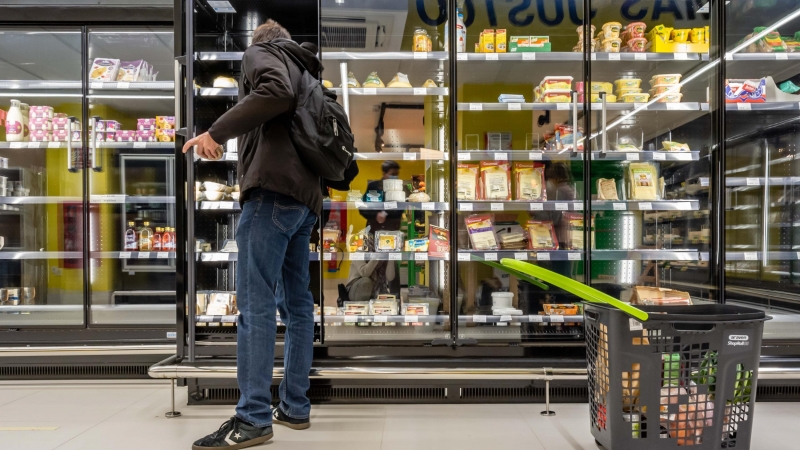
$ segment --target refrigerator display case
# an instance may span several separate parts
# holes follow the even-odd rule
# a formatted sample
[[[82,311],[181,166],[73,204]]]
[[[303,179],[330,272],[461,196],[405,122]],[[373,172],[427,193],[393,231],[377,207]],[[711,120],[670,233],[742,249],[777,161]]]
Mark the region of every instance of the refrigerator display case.
[[[155,129],[157,116],[174,122],[174,94],[173,29],[168,25],[96,26],[71,27],[45,26],[6,26],[0,35],[4,57],[0,69],[0,103],[6,128],[0,128],[0,224],[0,327],[28,332],[6,334],[8,343],[63,342],[88,340],[96,342],[167,342],[174,337],[176,263],[173,233],[175,225],[174,128],[165,134]],[[16,126],[19,104],[26,117]],[[145,132],[145,124],[153,122],[153,131]]]

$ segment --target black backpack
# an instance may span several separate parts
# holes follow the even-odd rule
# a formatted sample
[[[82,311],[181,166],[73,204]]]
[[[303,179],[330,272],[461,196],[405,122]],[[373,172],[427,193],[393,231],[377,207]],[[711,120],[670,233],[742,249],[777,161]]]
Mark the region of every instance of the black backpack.
[[[327,90],[317,78],[307,70],[295,56],[276,45],[302,72],[302,78],[295,84],[296,96],[295,111],[288,126],[290,137],[302,161],[319,177],[333,181],[339,181],[345,178],[345,171],[352,163],[354,151],[354,139],[345,110],[336,100],[336,96]]]

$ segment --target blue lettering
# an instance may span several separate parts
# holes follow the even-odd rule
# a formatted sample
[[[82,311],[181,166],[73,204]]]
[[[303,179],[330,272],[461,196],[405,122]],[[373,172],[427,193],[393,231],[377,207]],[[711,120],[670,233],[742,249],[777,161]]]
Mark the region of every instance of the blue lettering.
[[[556,13],[555,18],[551,19],[546,16],[545,9],[544,0],[537,0],[537,9],[540,19],[543,23],[547,25],[554,26],[559,24],[563,22],[564,16],[563,5],[561,1],[555,1]]]
[[[495,27],[497,26],[497,19],[496,14],[494,8],[494,0],[485,0],[486,5],[487,9],[487,13],[489,21],[490,26]]]
[[[473,24],[475,17],[475,12],[474,5],[472,0],[465,0],[465,6],[466,10],[464,13],[464,22],[466,29]]]
[[[656,0],[654,4],[653,16],[653,20],[659,20],[662,12],[674,14],[676,20],[683,20],[683,16],[677,5],[675,0],[668,0],[668,4],[664,7],[663,2],[664,0]]]
[[[533,22],[534,18],[534,14],[527,14],[523,19],[519,19],[518,16],[521,13],[526,11],[531,5],[531,0],[522,0],[520,4],[512,8],[509,12],[509,17],[508,15],[509,22],[516,26],[520,27],[529,25]],[[510,2],[514,0],[506,0]]]
[[[642,0],[625,0],[621,8],[621,13],[624,18],[631,21],[639,21],[645,18],[647,14],[647,8],[643,7],[635,14],[630,11],[631,7],[635,5]]]
[[[578,16],[576,0],[568,0],[568,6],[570,18],[574,25],[582,25],[582,19]]]
[[[428,14],[425,8],[425,0],[416,0],[417,11],[419,15],[421,20],[427,25],[432,26],[437,26],[443,24],[447,19],[447,0],[437,0],[438,6],[438,15],[436,19],[432,19]]]

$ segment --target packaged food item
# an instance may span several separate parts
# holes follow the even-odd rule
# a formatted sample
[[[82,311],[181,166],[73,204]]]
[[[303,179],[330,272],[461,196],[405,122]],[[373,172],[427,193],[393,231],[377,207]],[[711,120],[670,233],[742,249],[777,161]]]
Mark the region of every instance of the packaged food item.
[[[208,301],[206,309],[206,315],[228,315],[232,313],[232,301],[230,293],[222,293],[216,292],[208,294]]]
[[[631,38],[644,38],[646,34],[646,24],[643,22],[633,22],[625,25],[625,31],[629,34]]]
[[[104,140],[102,141],[109,142],[116,142],[116,136],[117,132],[115,131],[105,132]],[[100,141],[100,139],[97,140]]]
[[[39,130],[31,130],[29,136],[31,142],[47,142],[52,141],[52,130],[45,130],[41,129]]]
[[[579,309],[578,305],[572,304],[542,304],[545,314],[550,315],[576,315],[579,313]]]
[[[527,249],[529,239],[523,227],[515,223],[513,224],[505,224],[496,229],[496,235],[501,250],[523,250]]]
[[[612,83],[607,82],[595,81],[591,81],[590,84],[590,93],[597,93],[602,92],[611,93],[614,89]]]
[[[331,89],[333,88],[333,84],[331,81],[327,80],[323,80],[322,83],[325,88]]]
[[[156,142],[155,130],[136,130],[136,142]]]
[[[691,31],[688,29],[673,29],[671,33],[671,39],[676,43],[685,43],[689,40],[689,36]]]
[[[489,200],[511,200],[511,183],[510,164],[506,161],[480,161],[481,182],[483,189],[482,199]]]
[[[753,80],[733,79],[726,80],[725,95],[727,103],[762,103],[766,102],[766,78]]]
[[[428,252],[429,246],[429,242],[428,238],[418,238],[416,239],[410,239],[405,241],[404,251],[411,252]]]
[[[560,90],[558,91],[566,90],[571,91],[572,85],[573,77],[569,76],[546,76],[542,81],[539,86],[542,94],[543,94],[551,90]]]
[[[571,250],[584,250],[584,227],[585,223],[583,214],[572,212],[565,212],[562,216],[567,223],[566,238],[566,249]],[[594,217],[591,218],[591,239],[593,247],[595,241],[594,236],[595,232],[594,223]]]
[[[392,79],[386,87],[393,88],[411,88],[412,86],[409,80],[407,75],[399,72]]]
[[[411,202],[429,202],[430,200],[430,196],[424,192],[418,190],[414,190],[408,197],[408,201]],[[404,192],[403,195],[405,195]]]
[[[53,130],[67,130],[71,128],[74,131],[81,131],[81,122],[76,120],[72,121],[70,126],[70,122],[69,118],[65,117],[56,117],[51,120]]]
[[[81,131],[56,130],[52,130],[52,141],[62,142],[66,142],[70,140],[74,142],[80,141],[81,135]]]
[[[625,43],[625,51],[632,52],[646,52],[647,38],[632,38]]]
[[[603,25],[600,32],[598,33],[598,37],[602,39],[619,38],[622,26],[620,22],[608,22]]]
[[[129,82],[148,81],[147,66],[144,60],[138,60],[134,61],[124,61],[120,62],[118,72],[116,77],[116,81]]]
[[[661,74],[651,77],[650,84],[651,86],[662,85],[672,85],[680,83],[682,75],[680,74]]]
[[[692,28],[690,31],[690,42],[695,43],[703,43],[706,41],[705,32],[705,28]]]
[[[528,249],[533,250],[557,250],[559,247],[554,226],[552,221],[527,220],[526,227],[529,238],[529,242]]]
[[[614,84],[616,90],[618,91],[622,90],[626,88],[634,88],[638,89],[641,85],[641,79],[635,78],[623,78],[615,81]]]
[[[571,90],[552,90],[542,94],[540,98],[540,102],[545,103],[567,103],[571,102]]]
[[[175,142],[175,129],[156,129],[156,140],[159,142]]]
[[[234,78],[225,76],[219,76],[214,79],[212,84],[213,88],[238,88],[238,82]]]
[[[369,301],[369,315],[376,316],[394,316],[398,315],[398,301],[395,299],[378,299]],[[396,326],[396,324],[392,322],[380,323],[382,322],[373,322],[371,326]]]
[[[428,250],[429,254],[439,257],[448,257],[450,250],[450,234],[449,230],[433,225],[429,225],[429,245]]]
[[[507,30],[503,29],[497,29],[495,35],[495,51],[498,53],[507,53]]]
[[[429,303],[414,303],[408,302],[403,307],[403,315],[408,316],[425,316],[429,315]],[[423,323],[419,322],[413,322],[405,324],[408,326],[423,326]]]
[[[619,53],[622,43],[621,39],[617,38],[607,38],[602,41],[602,51],[612,53]]]
[[[175,129],[175,116],[156,116],[156,120],[155,124],[157,129]]]
[[[482,34],[482,42],[481,53],[495,53],[495,33],[493,29],[485,29]]]
[[[97,81],[108,82],[116,81],[118,72],[120,65],[120,60],[116,59],[96,58],[93,62],[90,70],[89,79]]]
[[[650,95],[645,93],[636,93],[630,92],[628,93],[623,93],[621,96],[623,103],[645,103],[649,101]],[[682,94],[677,94],[680,95]]]
[[[390,201],[398,202],[402,202],[406,201],[406,197],[405,192],[401,190],[401,191],[384,191],[384,197],[383,201],[392,202]]]
[[[363,88],[384,88],[385,86],[378,76],[377,72],[371,72],[366,79],[363,84]]]
[[[495,250],[499,249],[496,236],[494,229],[492,216],[488,214],[471,215],[464,219],[473,250]]]
[[[369,311],[369,301],[347,301],[343,303],[343,316],[364,316],[368,315]],[[347,326],[353,326],[357,325],[362,326],[367,326],[370,324],[364,323],[354,323],[346,321],[344,325]]]
[[[547,201],[547,196],[545,186],[545,164],[536,162],[515,162],[513,168],[513,174],[515,183],[515,200],[542,201]]]
[[[119,122],[111,120],[98,120],[94,122],[93,131],[98,132],[116,131],[122,128]]]
[[[659,200],[658,175],[658,168],[655,163],[647,162],[632,163],[629,166],[627,171],[629,188],[630,194],[628,199],[635,200]]]
[[[53,107],[49,106],[30,106],[29,115],[29,119],[53,119],[54,115]]]
[[[136,142],[136,130],[121,130],[116,133],[116,142]]]
[[[375,252],[391,252],[402,251],[404,247],[403,243],[404,237],[403,232],[399,231],[390,231],[383,230],[375,232]]]
[[[138,118],[137,121],[137,130],[156,130],[156,118]]]
[[[685,143],[681,143],[670,141],[663,141],[662,144],[664,151],[669,151],[686,152],[690,151],[689,145]]]
[[[39,118],[33,118],[29,120],[29,129],[31,132],[38,131],[45,131],[50,132],[53,128],[52,120],[48,118],[49,119]]]
[[[479,179],[480,169],[478,164],[462,163],[457,164],[457,200],[478,200],[479,186]]]
[[[657,306],[676,305],[692,305],[691,297],[687,292],[670,289],[645,286],[635,286],[634,291],[631,297],[631,305],[653,305]]]
[[[422,87],[427,88],[434,88],[438,87],[436,83],[431,79],[429,79],[425,81],[425,82],[422,86]]]
[[[366,252],[370,251],[370,243],[371,239],[370,232],[370,226],[367,227],[353,234],[353,225],[351,224],[346,235],[347,251],[352,253],[357,252]]]
[[[658,84],[651,87],[649,91],[651,95],[657,95],[665,93],[680,93],[681,86],[677,84]]]
[[[598,200],[619,200],[618,192],[617,191],[616,180],[612,179],[600,178],[597,181],[597,196]]]
[[[428,39],[429,39],[427,31],[423,29],[416,29],[413,36],[413,52],[428,52]]]
[[[599,93],[592,93],[590,96],[590,101],[593,103],[601,103],[602,99]],[[616,103],[617,101],[617,96],[613,94],[607,93],[605,97],[606,97],[606,102],[609,103]]]
[[[667,93],[665,94],[661,94],[656,100],[657,102],[664,103],[677,103],[681,102],[683,94],[681,93]]]

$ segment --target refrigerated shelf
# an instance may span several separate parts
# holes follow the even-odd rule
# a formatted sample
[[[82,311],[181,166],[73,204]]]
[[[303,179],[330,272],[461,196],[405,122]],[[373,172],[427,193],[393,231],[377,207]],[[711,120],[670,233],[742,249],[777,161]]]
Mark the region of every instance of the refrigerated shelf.
[[[405,51],[385,52],[343,52],[323,51],[321,54],[323,60],[396,60],[400,61],[405,60],[447,60],[449,56],[448,52],[439,51],[427,52],[409,52]]]
[[[415,87],[409,88],[390,88],[348,88],[348,92],[350,95],[361,96],[445,96],[449,95],[449,89],[440,87],[436,88]],[[342,95],[343,88],[332,88],[331,91],[338,95]]]
[[[583,62],[583,52],[521,52],[517,53],[457,53],[458,61],[552,61],[556,62],[567,61]],[[629,52],[615,53],[595,52],[590,59],[598,61],[696,61],[702,59],[708,59],[708,55],[699,53],[665,53],[643,52]]]
[[[72,251],[65,252],[61,251],[0,251],[0,260],[34,260],[57,259],[80,259],[84,256],[82,252]]]

